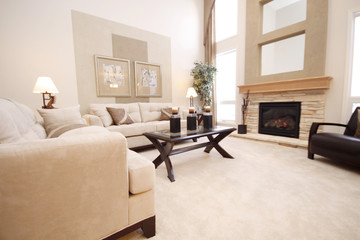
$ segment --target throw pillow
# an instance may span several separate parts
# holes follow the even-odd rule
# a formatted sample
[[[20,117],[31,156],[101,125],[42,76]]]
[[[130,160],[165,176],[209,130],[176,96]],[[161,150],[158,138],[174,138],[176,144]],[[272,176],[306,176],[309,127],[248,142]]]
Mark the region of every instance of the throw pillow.
[[[170,107],[166,108],[162,108],[161,110],[161,113],[160,120],[170,120],[170,118],[172,114],[172,108]]]
[[[81,124],[86,125],[86,121],[81,116],[80,111],[80,107],[79,105],[77,106],[64,108],[56,109],[38,109],[38,111],[41,116],[44,120],[45,129],[48,136],[53,130],[54,130],[61,126],[62,126],[66,124]]]
[[[125,109],[121,108],[114,108],[106,107],[107,110],[110,114],[112,118],[115,125],[125,124],[129,124],[134,123],[133,119],[131,118],[129,114],[126,113]]]
[[[360,110],[358,110],[358,119],[357,130],[355,134],[355,138],[356,137],[360,138]]]
[[[106,109],[106,107],[102,105],[96,104],[90,104],[89,106],[90,114],[92,114],[97,116],[100,118],[102,122],[104,127],[107,127],[113,124],[113,122],[112,118],[109,113]]]

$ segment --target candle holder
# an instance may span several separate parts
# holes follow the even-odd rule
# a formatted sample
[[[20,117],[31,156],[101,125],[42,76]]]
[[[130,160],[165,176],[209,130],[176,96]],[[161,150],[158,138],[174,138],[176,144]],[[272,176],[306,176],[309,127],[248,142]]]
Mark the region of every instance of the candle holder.
[[[205,106],[205,113],[203,115],[203,119],[204,125],[203,123],[204,129],[211,129],[213,128],[213,124],[212,120],[213,116],[211,112],[209,111],[210,109],[209,107],[207,110]]]
[[[197,119],[196,114],[192,113],[193,114],[189,114],[187,117],[187,130],[196,130],[197,126]]]
[[[195,107],[189,107],[189,114],[194,114],[195,112]]]
[[[177,107],[172,107],[172,113],[173,115],[177,115],[179,110],[179,108]]]
[[[170,118],[170,132],[173,133],[179,133],[181,128],[180,120],[180,116],[176,114],[173,114]]]
[[[204,106],[204,110],[206,113],[210,113],[211,111],[211,107],[209,106]]]

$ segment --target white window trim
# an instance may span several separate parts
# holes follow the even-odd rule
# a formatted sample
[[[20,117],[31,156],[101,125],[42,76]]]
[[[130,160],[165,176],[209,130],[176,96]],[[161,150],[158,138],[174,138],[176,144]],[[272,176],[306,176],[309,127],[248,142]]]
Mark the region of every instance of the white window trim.
[[[360,9],[352,9],[354,10],[349,10],[348,17],[348,24],[347,51],[345,65],[345,76],[343,97],[342,120],[342,122],[347,122],[350,117],[352,113],[352,104],[356,102],[360,102],[360,97],[352,97],[351,94],[351,86],[352,84],[351,79],[353,60],[354,37],[354,21],[356,17],[360,16]]]

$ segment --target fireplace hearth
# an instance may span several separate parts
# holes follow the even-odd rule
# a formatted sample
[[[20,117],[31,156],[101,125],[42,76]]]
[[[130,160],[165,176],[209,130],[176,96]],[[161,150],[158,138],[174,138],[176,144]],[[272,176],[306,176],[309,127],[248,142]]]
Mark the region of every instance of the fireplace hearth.
[[[301,107],[301,102],[268,102],[264,103],[259,103],[259,127],[258,132],[264,134],[289,137],[295,138],[299,138],[299,130]]]

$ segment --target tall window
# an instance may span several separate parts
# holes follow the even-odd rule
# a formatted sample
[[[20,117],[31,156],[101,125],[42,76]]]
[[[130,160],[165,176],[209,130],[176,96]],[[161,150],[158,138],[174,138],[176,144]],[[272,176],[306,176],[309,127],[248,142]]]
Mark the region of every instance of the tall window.
[[[221,41],[237,34],[237,1],[239,0],[218,0],[220,1],[215,1],[215,27],[216,41]]]
[[[352,111],[357,107],[360,106],[360,51],[360,12],[358,12],[354,14],[353,23],[353,32],[351,59],[350,81],[350,92],[349,101],[351,105]]]
[[[215,85],[216,93],[216,119],[218,124],[234,124],[236,119],[236,90],[237,54],[237,41],[234,41],[234,37],[238,37],[238,0],[219,0],[215,2],[215,18],[216,48],[217,52],[216,57],[216,64],[217,72]]]
[[[222,123],[231,122],[231,123],[235,121],[235,115],[236,81],[236,49],[223,53],[217,54],[216,59],[217,72],[216,85],[216,91],[217,95],[216,99],[217,109],[217,121]]]

